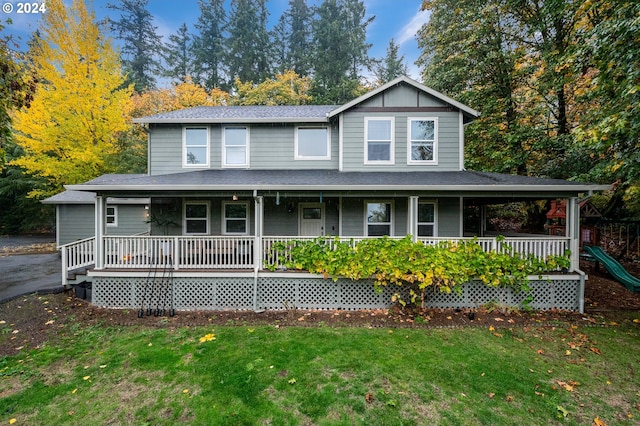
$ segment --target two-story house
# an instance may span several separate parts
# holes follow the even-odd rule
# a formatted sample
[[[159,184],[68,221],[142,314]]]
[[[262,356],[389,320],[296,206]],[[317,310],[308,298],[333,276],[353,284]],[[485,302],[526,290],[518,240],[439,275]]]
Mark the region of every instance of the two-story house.
[[[464,228],[464,206],[478,206],[480,212],[488,204],[518,200],[545,199],[567,199],[568,221],[566,237],[532,236],[505,239],[516,251],[544,256],[573,250],[572,272],[552,279],[552,306],[580,310],[584,276],[578,269],[578,197],[609,187],[568,181],[469,171],[464,168],[464,127],[481,113],[404,76],[342,106],[240,106],[198,107],[134,119],[148,127],[148,173],[144,175],[105,175],[83,184],[67,186],[68,194],[94,193],[95,233],[89,240],[63,245],[63,272],[89,265],[88,277],[93,283],[93,302],[102,306],[133,307],[169,304],[177,309],[282,309],[284,301],[301,308],[370,308],[390,305],[389,295],[374,293],[371,283],[335,282],[303,273],[264,271],[273,242],[327,236],[356,241],[380,236],[401,237],[408,235],[427,244],[442,239],[458,240],[475,234],[486,249],[498,246],[496,238],[484,235],[482,222],[473,234]],[[127,204],[138,206],[135,231],[123,236],[113,231],[114,213]],[[433,301],[434,305],[472,306],[495,296],[481,293],[450,302]],[[51,202],[64,204],[64,196]],[[58,224],[69,223],[59,216]]]

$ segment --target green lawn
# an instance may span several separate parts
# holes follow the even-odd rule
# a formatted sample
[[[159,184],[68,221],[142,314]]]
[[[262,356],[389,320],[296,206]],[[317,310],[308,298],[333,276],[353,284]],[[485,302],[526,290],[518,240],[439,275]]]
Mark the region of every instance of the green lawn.
[[[608,425],[638,424],[640,420],[640,349],[639,328],[632,315],[627,321],[602,327],[566,326],[505,329],[472,328],[464,329],[412,329],[318,328],[225,326],[213,328],[143,329],[137,327],[65,326],[58,340],[40,349],[0,359],[0,424],[33,425],[71,424],[86,425],[110,424],[305,425],[546,425],[550,424],[591,425],[596,418]]]

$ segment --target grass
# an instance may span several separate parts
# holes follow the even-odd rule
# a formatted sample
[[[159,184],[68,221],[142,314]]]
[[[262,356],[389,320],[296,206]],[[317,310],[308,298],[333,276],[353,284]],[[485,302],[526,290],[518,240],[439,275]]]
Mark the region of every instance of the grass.
[[[503,329],[412,329],[308,328],[228,326],[213,328],[152,329],[67,326],[57,343],[11,357],[0,358],[0,424],[33,425],[68,424],[120,424],[299,425],[482,425],[547,424],[590,425],[597,419],[608,425],[636,424],[640,418],[640,379],[636,373],[640,366],[640,343],[638,325],[630,320],[622,324],[603,327],[568,326]]]

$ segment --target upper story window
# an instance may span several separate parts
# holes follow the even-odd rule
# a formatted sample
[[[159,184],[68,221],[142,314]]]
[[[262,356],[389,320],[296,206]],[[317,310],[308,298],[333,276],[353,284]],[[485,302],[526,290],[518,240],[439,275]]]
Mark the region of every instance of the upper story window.
[[[392,236],[392,204],[389,202],[366,202],[366,236]]]
[[[222,147],[223,167],[247,167],[249,164],[249,129],[246,127],[225,127],[223,130]]]
[[[378,117],[374,118],[365,118],[365,164],[394,164],[394,119]]]
[[[205,235],[209,233],[209,203],[205,201],[198,201],[194,202],[184,202],[184,234],[193,235]]]
[[[408,118],[408,164],[437,164],[437,118]]]
[[[331,157],[329,131],[327,127],[297,127],[295,137],[295,160],[329,160]]]
[[[436,235],[436,207],[435,203],[431,202],[419,202],[418,207],[418,236],[429,237]]]
[[[223,218],[224,216],[223,234],[230,235],[247,235],[248,231],[248,203],[223,203]]]
[[[208,127],[185,127],[183,130],[183,166],[188,167],[209,167],[209,149],[210,144],[209,131]]]
[[[111,227],[117,227],[118,225],[118,213],[117,206],[107,206],[106,209],[106,226]]]

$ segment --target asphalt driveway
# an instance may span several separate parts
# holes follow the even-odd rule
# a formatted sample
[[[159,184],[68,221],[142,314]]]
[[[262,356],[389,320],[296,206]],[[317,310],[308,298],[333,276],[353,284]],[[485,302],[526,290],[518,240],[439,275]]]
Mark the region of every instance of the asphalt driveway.
[[[24,253],[23,247],[29,248],[46,244],[55,243],[55,236],[0,236],[0,301],[14,298],[24,294],[39,292],[44,293],[62,290],[60,257],[59,253],[32,253],[28,250],[29,254],[14,254],[15,252]]]

